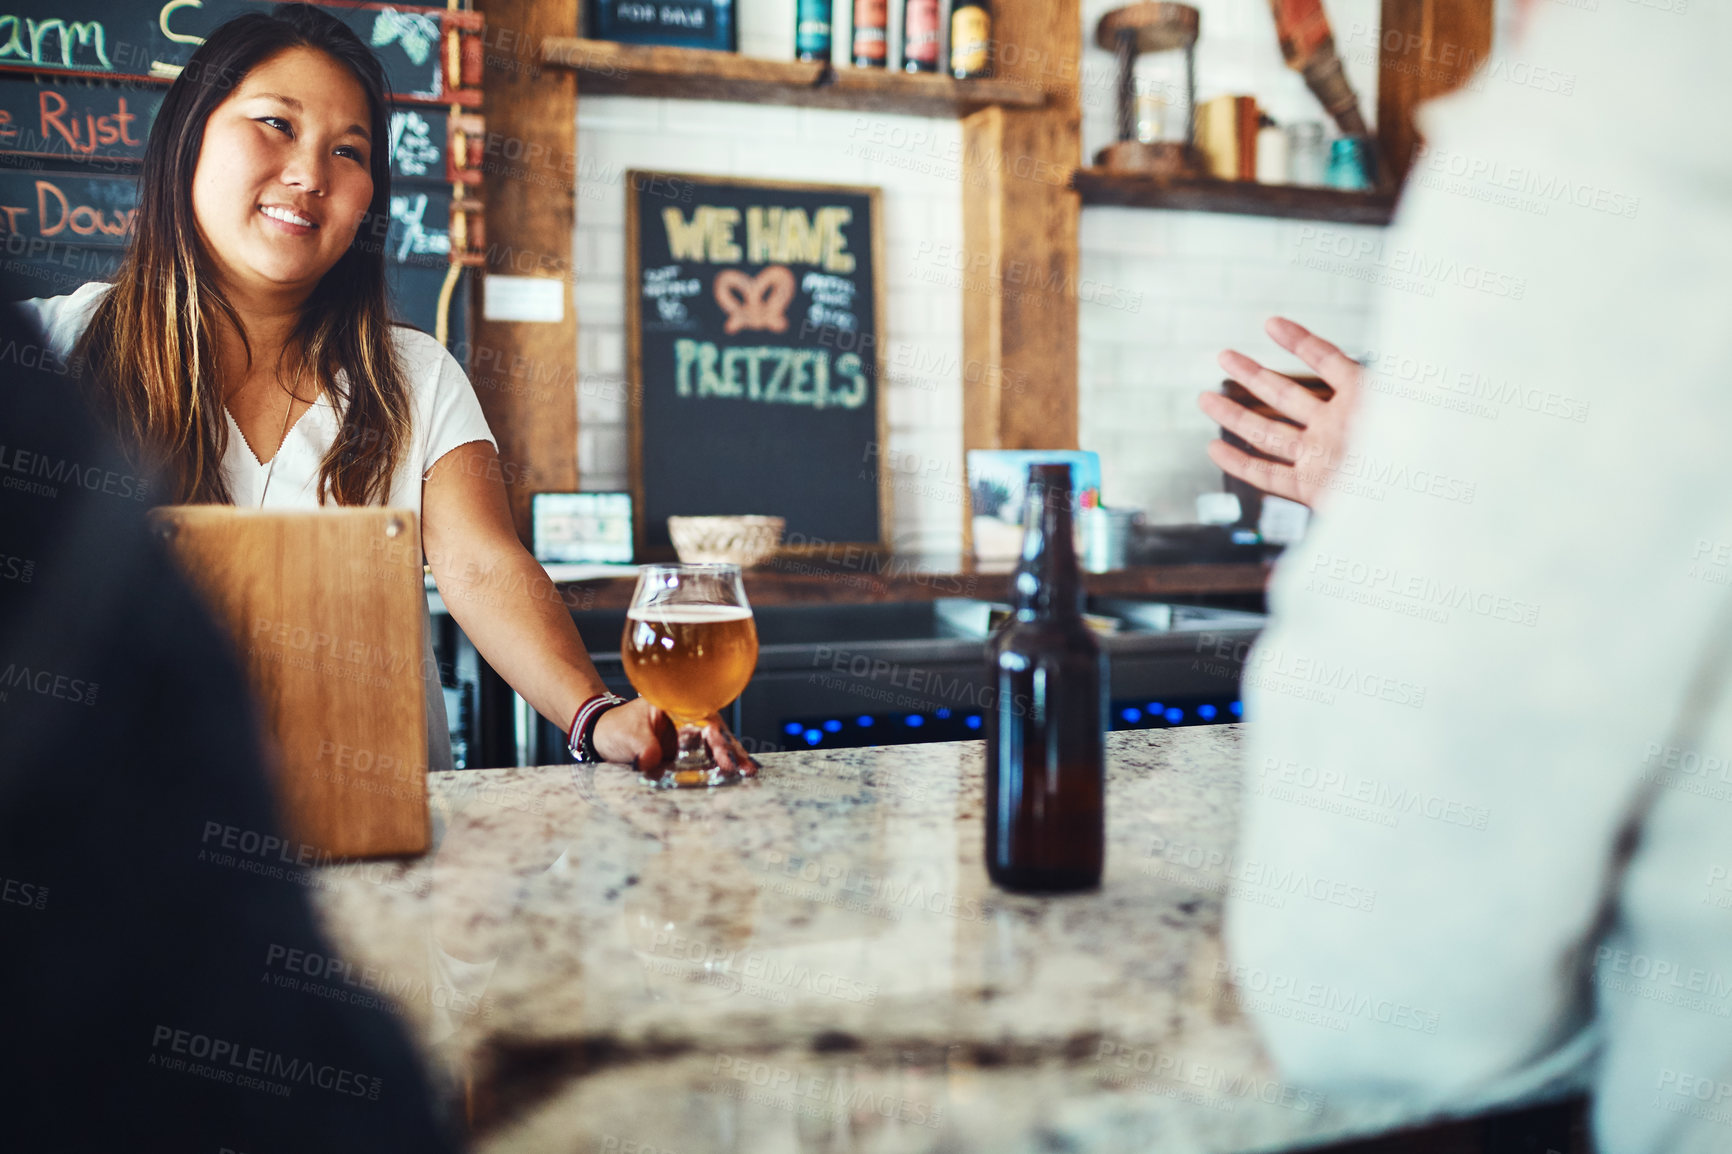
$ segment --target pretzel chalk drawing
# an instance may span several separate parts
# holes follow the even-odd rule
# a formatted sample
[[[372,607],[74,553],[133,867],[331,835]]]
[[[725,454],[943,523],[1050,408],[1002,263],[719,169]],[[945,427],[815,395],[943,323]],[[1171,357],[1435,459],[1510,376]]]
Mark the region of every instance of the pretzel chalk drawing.
[[[730,335],[745,330],[784,332],[789,328],[785,313],[795,293],[795,276],[787,266],[775,265],[766,268],[754,278],[736,269],[726,269],[716,276],[713,288],[715,299],[727,316],[724,332]]]

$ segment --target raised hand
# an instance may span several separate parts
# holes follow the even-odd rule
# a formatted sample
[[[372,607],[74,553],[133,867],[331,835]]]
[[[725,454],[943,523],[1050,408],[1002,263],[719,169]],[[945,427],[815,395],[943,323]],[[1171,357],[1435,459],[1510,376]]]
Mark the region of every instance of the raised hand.
[[[1260,415],[1220,393],[1204,392],[1198,399],[1199,408],[1215,422],[1278,461],[1263,460],[1218,439],[1206,448],[1211,459],[1224,471],[1268,493],[1311,506],[1329,484],[1344,455],[1350,419],[1356,406],[1361,384],[1361,367],[1334,345],[1287,318],[1273,316],[1265,323],[1266,332],[1283,348],[1296,355],[1334,389],[1334,397],[1325,401],[1297,382],[1232,349],[1221,352],[1218,362],[1227,375],[1281,414],[1299,424],[1297,428]]]

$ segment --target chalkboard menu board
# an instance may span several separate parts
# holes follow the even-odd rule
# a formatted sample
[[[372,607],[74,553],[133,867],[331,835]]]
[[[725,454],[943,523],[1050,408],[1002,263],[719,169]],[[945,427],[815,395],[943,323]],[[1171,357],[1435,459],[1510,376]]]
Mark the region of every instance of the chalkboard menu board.
[[[104,172],[131,172],[143,158],[145,142],[166,93],[167,87],[97,83],[50,83],[34,77],[0,74],[0,164],[15,168],[45,168],[45,163],[69,162]],[[390,111],[388,144],[394,185],[402,181],[447,183],[468,177],[449,168],[450,118],[446,110],[428,106],[398,106]]]
[[[20,157],[95,164],[110,172],[142,160],[145,143],[167,88],[78,83],[44,83],[33,77],[0,74],[0,151],[9,167],[41,167],[14,159]]]
[[[589,0],[587,36],[598,39],[632,43],[676,46],[732,52],[736,50],[737,40],[733,0]]]
[[[168,85],[214,28],[245,12],[271,10],[277,0],[11,0],[0,13],[0,300],[63,294],[90,280],[111,278],[130,235],[139,160]],[[351,0],[318,0],[380,56],[393,99],[388,144],[394,183],[389,228],[374,240],[387,249],[387,275],[397,316],[430,332],[438,328],[440,298],[451,256],[452,183],[479,184],[480,118],[450,115],[448,104],[478,105],[482,16],[439,6]],[[463,284],[449,315],[453,342],[466,340]],[[477,203],[459,205],[470,217],[469,239],[479,238]],[[473,251],[461,254],[461,263],[479,263]]]
[[[68,293],[85,282],[111,276],[129,239],[137,201],[136,179],[87,171],[0,171],[0,298],[13,299]],[[400,318],[430,332],[435,328],[438,297],[450,259],[452,194],[448,186],[434,184],[394,186],[390,204],[390,222],[382,237],[393,304]]]
[[[7,255],[28,257],[46,253],[50,243],[124,248],[129,239],[138,190],[134,178],[72,172],[0,171],[0,247]],[[446,265],[450,250],[449,223],[452,196],[447,188],[436,186],[394,188],[390,202],[390,227],[384,239],[389,262]]]
[[[0,300],[61,295],[88,281],[110,277],[129,238],[137,196],[135,179],[150,129],[167,87],[111,83],[55,82],[43,78],[0,74]],[[470,178],[448,164],[452,136],[449,112],[429,106],[398,106],[391,110],[388,143],[393,179],[390,227],[383,239],[394,308],[401,319],[431,332],[437,325],[439,297],[450,258],[451,178]],[[462,311],[453,308],[450,314],[460,327]]]
[[[628,333],[632,394],[632,469],[639,555],[667,552],[669,515],[763,514],[785,517],[791,542],[883,544],[889,519],[887,475],[879,469],[883,433],[879,193],[871,188],[781,183],[631,172],[627,191]]]
[[[160,79],[172,78],[213,29],[248,11],[268,11],[278,0],[8,0],[0,17],[0,68]],[[356,32],[382,60],[392,93],[398,98],[479,104],[479,93],[460,91],[444,73],[446,26],[472,25],[477,17],[440,8],[324,0],[320,4]]]

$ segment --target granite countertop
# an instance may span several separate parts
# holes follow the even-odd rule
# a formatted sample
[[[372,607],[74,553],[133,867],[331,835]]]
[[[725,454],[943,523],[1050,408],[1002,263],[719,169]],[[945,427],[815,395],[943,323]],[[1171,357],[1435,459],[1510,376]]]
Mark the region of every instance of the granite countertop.
[[[759,782],[708,792],[649,792],[621,767],[566,766],[434,774],[435,849],[419,861],[328,866],[314,889],[333,936],[354,963],[341,985],[393,995],[434,1061],[463,1095],[478,1149],[503,1151],[740,1152],[934,1151],[997,1154],[1034,1150],[1216,1152],[1276,1149],[1383,1130],[1408,1120],[1396,1103],[1339,1103],[1281,1082],[1267,1064],[1223,974],[1219,926],[1237,814],[1239,726],[1120,733],[1109,737],[1109,845],[1104,885],[1095,893],[1049,898],[1008,895],[989,885],[982,862],[981,742],[767,755]],[[1247,900],[1298,900],[1252,890]]]

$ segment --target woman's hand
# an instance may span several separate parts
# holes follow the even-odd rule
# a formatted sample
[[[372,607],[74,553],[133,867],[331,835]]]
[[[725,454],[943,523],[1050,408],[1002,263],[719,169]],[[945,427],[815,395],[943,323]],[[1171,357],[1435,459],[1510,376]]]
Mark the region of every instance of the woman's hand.
[[[577,630],[569,607],[549,577],[518,540],[501,477],[505,473],[491,444],[478,442],[454,448],[437,462],[423,487],[422,532],[427,558],[449,610],[488,663],[543,716],[562,728],[568,727],[581,704],[605,689]],[[673,725],[661,712],[640,699],[603,713],[591,739],[606,762],[634,763],[644,770],[674,759],[678,745]],[[717,716],[710,717],[704,735],[718,764],[749,775],[758,768]]]
[[[634,765],[641,773],[677,756],[677,733],[674,725],[664,712],[640,697],[608,711],[597,720],[592,739],[596,752],[607,762]],[[754,776],[759,768],[718,716],[713,714],[706,722],[704,737],[717,764],[746,776]]]
[[[454,448],[437,462],[423,486],[422,532],[427,558],[449,610],[488,663],[543,716],[562,728],[569,726],[581,704],[606,688],[588,655],[564,598],[516,536],[502,480],[504,471],[491,444],[477,442]],[[605,761],[651,769],[677,756],[677,734],[670,719],[641,698],[603,713],[591,738],[597,752]],[[706,721],[705,740],[718,764],[746,775],[756,774],[757,767],[717,715]]]
[[[1263,416],[1217,392],[1200,394],[1198,404],[1205,415],[1277,461],[1262,460],[1218,439],[1207,446],[1208,455],[1221,469],[1263,491],[1311,506],[1330,482],[1344,454],[1350,420],[1357,403],[1361,380],[1361,367],[1332,344],[1287,318],[1271,317],[1265,331],[1283,348],[1296,355],[1334,389],[1334,397],[1325,401],[1290,378],[1230,349],[1221,353],[1217,361],[1230,378],[1301,427],[1296,428]]]

